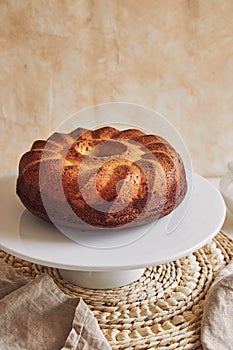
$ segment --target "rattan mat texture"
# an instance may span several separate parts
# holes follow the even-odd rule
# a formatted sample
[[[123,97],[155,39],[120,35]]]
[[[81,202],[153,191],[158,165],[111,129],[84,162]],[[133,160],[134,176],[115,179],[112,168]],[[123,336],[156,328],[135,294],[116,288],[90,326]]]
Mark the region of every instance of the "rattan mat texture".
[[[194,349],[200,345],[200,327],[203,308],[206,294],[216,276],[223,267],[228,264],[233,257],[233,239],[221,231],[212,241],[194,253],[176,261],[146,269],[144,274],[138,281],[123,287],[105,290],[95,290],[82,288],[71,284],[61,278],[57,269],[43,266],[22,260],[0,250],[0,259],[4,261],[22,273],[33,278],[42,273],[48,273],[62,290],[69,295],[83,298],[93,312],[105,336],[113,349],[142,350],[153,349],[168,350],[177,349],[181,350]]]

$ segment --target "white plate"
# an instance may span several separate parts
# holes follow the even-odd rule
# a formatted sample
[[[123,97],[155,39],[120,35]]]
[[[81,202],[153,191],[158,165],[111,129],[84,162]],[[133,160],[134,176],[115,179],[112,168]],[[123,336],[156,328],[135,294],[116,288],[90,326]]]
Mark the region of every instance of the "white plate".
[[[107,231],[82,232],[77,230],[75,240],[69,238],[60,232],[53,226],[31,215],[20,202],[15,192],[15,175],[8,176],[0,179],[1,206],[0,211],[0,247],[7,252],[32,262],[63,269],[85,271],[113,271],[139,269],[172,261],[192,253],[204,245],[214,237],[221,228],[224,221],[226,211],[224,202],[221,195],[209,182],[198,175],[192,174],[192,190],[190,187],[190,196],[186,196],[186,200],[171,214],[159,220],[155,223],[139,227],[118,231],[111,230]]]

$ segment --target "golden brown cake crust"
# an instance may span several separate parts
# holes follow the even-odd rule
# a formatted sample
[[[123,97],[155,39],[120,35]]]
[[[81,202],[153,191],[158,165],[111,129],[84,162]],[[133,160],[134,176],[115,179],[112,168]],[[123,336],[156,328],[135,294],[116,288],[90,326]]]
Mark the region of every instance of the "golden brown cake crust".
[[[181,157],[167,141],[160,136],[148,135],[137,129],[118,130],[112,127],[107,126],[94,130],[79,128],[67,134],[61,133],[55,133],[46,140],[38,140],[33,143],[31,150],[23,155],[19,164],[19,172],[17,182],[17,194],[27,209],[35,215],[54,224],[84,229],[109,228],[121,228],[127,225],[131,227],[145,224],[169,214],[182,202],[187,190],[186,175]]]

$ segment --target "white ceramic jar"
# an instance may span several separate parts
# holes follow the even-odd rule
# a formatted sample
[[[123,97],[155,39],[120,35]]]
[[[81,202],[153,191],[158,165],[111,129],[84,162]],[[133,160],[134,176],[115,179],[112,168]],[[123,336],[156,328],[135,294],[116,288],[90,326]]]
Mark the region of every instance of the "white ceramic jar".
[[[233,215],[233,161],[232,161],[228,163],[228,170],[222,177],[220,181],[219,187],[225,201],[227,207],[230,213]]]

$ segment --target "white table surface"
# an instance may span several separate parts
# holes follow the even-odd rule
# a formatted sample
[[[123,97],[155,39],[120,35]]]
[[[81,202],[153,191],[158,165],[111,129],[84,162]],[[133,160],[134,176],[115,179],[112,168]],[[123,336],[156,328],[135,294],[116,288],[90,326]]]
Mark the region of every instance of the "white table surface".
[[[223,225],[222,229],[232,237],[233,237],[233,217],[227,210],[227,213],[225,221]],[[219,178],[214,177],[212,178],[208,178],[209,181],[217,188],[219,188]],[[198,350],[203,350],[203,347],[201,346],[196,349]]]

